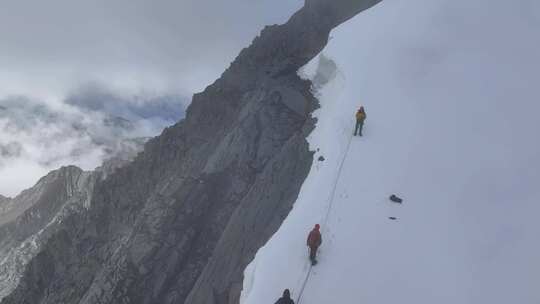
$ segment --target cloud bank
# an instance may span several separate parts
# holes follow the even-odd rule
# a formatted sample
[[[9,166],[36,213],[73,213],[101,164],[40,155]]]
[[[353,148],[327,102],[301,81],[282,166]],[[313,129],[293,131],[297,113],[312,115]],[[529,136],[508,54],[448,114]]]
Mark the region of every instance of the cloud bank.
[[[93,169],[98,166],[106,159],[116,154],[123,149],[128,141],[157,135],[165,127],[178,121],[183,115],[186,98],[174,95],[156,96],[122,96],[94,85],[79,90],[71,95],[62,103],[52,103],[26,97],[11,97],[0,100],[0,193],[12,196],[29,187],[49,171],[64,165],[73,164],[88,170]]]
[[[19,94],[62,100],[66,91],[92,81],[104,83],[116,90],[129,91],[142,88],[154,91],[196,92],[200,90],[217,78],[243,47],[247,46],[265,25],[283,22],[298,8],[303,4],[303,0],[231,0],[227,1],[167,0],[150,1],[142,0],[93,1],[73,0],[30,1],[25,0],[2,0],[0,15],[0,40],[2,44],[0,51],[0,96]]]

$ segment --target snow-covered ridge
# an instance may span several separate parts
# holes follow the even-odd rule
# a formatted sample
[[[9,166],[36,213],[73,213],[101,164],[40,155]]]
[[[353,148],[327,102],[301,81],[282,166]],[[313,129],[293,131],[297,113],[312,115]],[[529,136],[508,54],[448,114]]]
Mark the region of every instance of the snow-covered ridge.
[[[535,284],[540,280],[540,266],[536,261],[540,253],[536,238],[539,189],[536,184],[540,177],[540,145],[535,140],[540,124],[536,117],[538,94],[535,84],[540,70],[540,41],[536,38],[540,22],[538,6],[531,1],[508,3],[504,1],[387,0],[333,31],[332,37],[323,54],[336,63],[338,71],[327,85],[315,86],[322,106],[315,114],[319,122],[309,139],[311,149],[317,151],[312,168],[292,211],[279,230],[261,250],[246,270],[241,304],[274,303],[286,287],[296,302],[302,294],[300,303],[537,303],[540,298]],[[323,241],[318,264],[310,271],[305,244],[307,234],[315,222],[322,225]],[[361,105],[366,106],[367,116],[364,137],[352,137],[355,110]],[[300,72],[316,80],[317,58]],[[402,205],[390,202],[387,197],[394,192],[406,199]]]

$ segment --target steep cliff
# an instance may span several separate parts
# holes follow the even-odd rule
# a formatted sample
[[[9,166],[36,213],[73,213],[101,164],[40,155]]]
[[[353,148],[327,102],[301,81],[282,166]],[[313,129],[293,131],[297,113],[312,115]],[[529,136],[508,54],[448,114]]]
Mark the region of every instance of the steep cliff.
[[[242,284],[242,273],[257,251],[278,228],[288,213],[310,168],[313,158],[306,140],[315,123],[310,114],[318,105],[310,91],[311,83],[298,77],[297,70],[318,54],[327,43],[330,29],[380,1],[342,0],[337,1],[310,1],[284,25],[267,27],[236,59],[217,81],[198,94],[194,95],[185,119],[148,142],[136,159],[95,184],[87,210],[71,214],[65,218],[28,266],[17,288],[1,303],[216,303],[237,303]]]

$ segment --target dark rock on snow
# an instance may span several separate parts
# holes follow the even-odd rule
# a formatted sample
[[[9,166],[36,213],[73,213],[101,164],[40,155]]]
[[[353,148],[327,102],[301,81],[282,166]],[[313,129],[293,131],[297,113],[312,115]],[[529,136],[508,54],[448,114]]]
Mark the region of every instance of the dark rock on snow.
[[[393,202],[401,204],[403,201],[403,199],[399,197],[394,194],[393,194],[388,198]]]
[[[288,214],[313,161],[306,139],[315,125],[310,113],[318,106],[310,90],[311,83],[298,77],[296,71],[318,54],[327,43],[330,30],[380,0],[309,0],[286,24],[266,27],[249,48],[244,49],[222,76],[201,93],[195,95],[184,119],[147,143],[144,149],[134,160],[108,174],[92,177],[92,173],[76,172],[91,184],[83,189],[60,183],[50,190],[51,199],[42,200],[52,205],[51,214],[73,198],[75,211],[66,213],[31,257],[14,291],[2,300],[2,304],[111,303],[177,303],[220,304],[237,303],[242,286],[244,268],[253,258],[256,252],[274,233]],[[21,214],[25,214],[41,204],[33,201]],[[18,222],[11,220],[0,228],[4,230]],[[34,233],[31,225],[27,234]]]

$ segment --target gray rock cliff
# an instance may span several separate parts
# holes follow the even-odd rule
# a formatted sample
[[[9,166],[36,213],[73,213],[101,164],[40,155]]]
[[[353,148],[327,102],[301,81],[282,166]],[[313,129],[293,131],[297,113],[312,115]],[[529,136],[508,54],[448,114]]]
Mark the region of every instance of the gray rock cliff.
[[[318,54],[325,47],[331,29],[379,1],[349,0],[309,1],[286,24],[266,27],[248,49],[244,49],[220,78],[202,92],[194,95],[185,119],[164,130],[162,134],[146,143],[144,150],[132,161],[103,178],[94,179],[84,210],[66,215],[24,268],[24,274],[17,286],[1,303],[55,304],[60,303],[172,303],[227,304],[238,303],[245,268],[257,251],[279,227],[290,210],[309,171],[313,160],[306,138],[315,125],[310,113],[319,105],[310,91],[311,83],[298,77],[297,70]]]
[[[89,201],[93,185],[98,175],[97,173],[84,172],[80,169],[75,167],[65,167],[50,173],[39,181],[35,186],[27,190],[8,202],[0,216],[0,298],[9,294],[16,286],[25,269],[26,265],[39,251],[41,247],[54,232],[64,218],[75,212],[82,212]]]
[[[74,166],[63,167],[50,173],[38,181],[36,185],[12,199],[2,197],[0,208],[0,299],[10,294],[17,285],[29,261],[31,261],[41,249],[42,245],[47,243],[49,237],[57,232],[57,228],[62,226],[62,221],[75,213],[84,212],[90,207],[91,197],[96,181],[104,178],[133,159],[142,148],[143,139],[137,139],[124,142],[125,147],[114,154],[99,168],[92,172],[86,172]]]

